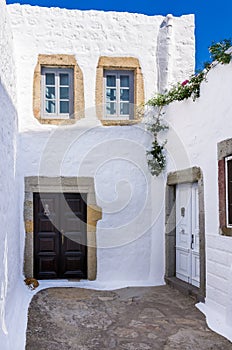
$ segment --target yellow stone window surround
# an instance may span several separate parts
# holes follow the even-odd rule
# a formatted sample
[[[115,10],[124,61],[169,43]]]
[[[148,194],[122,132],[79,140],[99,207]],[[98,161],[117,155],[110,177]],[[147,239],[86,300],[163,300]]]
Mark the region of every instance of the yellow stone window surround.
[[[115,57],[101,56],[99,59],[97,68],[96,77],[96,88],[95,95],[97,116],[101,121],[102,124],[107,126],[112,125],[128,125],[135,124],[141,121],[141,114],[137,110],[144,102],[144,86],[143,73],[142,75],[140,64],[138,59],[133,57]],[[103,80],[105,70],[119,70],[134,71],[134,102],[135,108],[134,115],[134,119],[130,120],[109,120],[103,119],[103,115],[104,107],[103,109],[104,101],[104,78]]]
[[[85,107],[84,100],[84,90],[83,75],[81,70],[77,63],[74,55],[60,54],[51,55],[43,54],[39,54],[37,64],[34,71],[33,92],[33,109],[34,117],[42,124],[53,124],[57,125],[62,124],[73,124],[79,119],[84,117],[84,111]],[[41,71],[42,67],[61,68],[69,68],[73,69],[73,74],[74,78],[73,85],[73,110],[74,112],[72,118],[68,119],[61,119],[63,118],[55,119],[45,119],[41,114]]]

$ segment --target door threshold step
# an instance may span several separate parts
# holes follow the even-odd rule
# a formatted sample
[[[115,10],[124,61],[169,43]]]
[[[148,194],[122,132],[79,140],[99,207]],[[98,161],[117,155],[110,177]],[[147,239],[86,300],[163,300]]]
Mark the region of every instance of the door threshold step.
[[[202,294],[200,289],[188,283],[181,280],[176,277],[165,277],[165,282],[170,286],[178,290],[182,293],[186,295],[190,296],[193,298],[198,302],[205,302],[205,298]]]

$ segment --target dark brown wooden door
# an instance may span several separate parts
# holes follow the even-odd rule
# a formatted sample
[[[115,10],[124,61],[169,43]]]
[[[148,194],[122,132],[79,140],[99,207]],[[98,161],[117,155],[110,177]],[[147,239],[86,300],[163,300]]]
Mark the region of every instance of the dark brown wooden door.
[[[232,223],[232,159],[231,159],[227,161],[227,184],[228,202],[228,222],[227,224],[231,225]]]
[[[57,193],[34,193],[34,274],[36,278],[41,279],[68,278],[87,278],[87,274],[86,219],[87,215],[86,194],[75,194],[67,193],[63,194]]]

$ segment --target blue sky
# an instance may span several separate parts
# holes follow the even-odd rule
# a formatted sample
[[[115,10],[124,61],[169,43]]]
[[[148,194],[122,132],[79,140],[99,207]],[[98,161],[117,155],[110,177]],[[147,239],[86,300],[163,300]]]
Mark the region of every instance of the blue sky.
[[[208,48],[212,41],[218,41],[224,39],[228,39],[232,38],[232,0],[157,0],[143,0],[139,1],[127,0],[117,0],[113,1],[105,0],[78,0],[74,1],[54,0],[20,0],[16,1],[12,0],[6,0],[7,4],[18,2],[22,4],[27,4],[51,7],[55,6],[72,9],[81,9],[86,10],[90,9],[135,12],[150,15],[165,15],[169,13],[178,16],[191,13],[195,14],[196,30],[196,68],[200,69],[205,61],[209,60]]]

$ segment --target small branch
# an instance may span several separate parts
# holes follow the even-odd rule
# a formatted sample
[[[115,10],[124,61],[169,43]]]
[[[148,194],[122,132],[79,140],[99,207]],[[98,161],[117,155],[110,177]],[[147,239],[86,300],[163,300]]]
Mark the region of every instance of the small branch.
[[[158,176],[165,168],[166,164],[165,149],[164,147],[166,142],[160,145],[157,139],[158,133],[168,128],[164,123],[163,125],[161,117],[166,113],[162,111],[164,107],[175,101],[182,101],[191,97],[194,101],[200,97],[200,88],[202,81],[207,81],[207,75],[211,69],[220,63],[223,64],[228,64],[231,60],[231,55],[225,52],[232,46],[231,40],[226,39],[218,43],[214,43],[210,46],[209,51],[211,55],[212,61],[211,63],[207,62],[204,69],[181,83],[180,82],[173,86],[170,90],[163,94],[158,94],[146,103],[149,106],[158,108],[156,115],[152,117],[154,121],[151,125],[147,123],[147,128],[151,131],[154,137],[154,140],[150,151],[147,151],[147,155],[148,165],[152,175]]]

